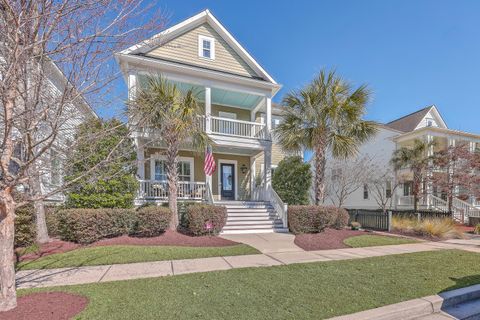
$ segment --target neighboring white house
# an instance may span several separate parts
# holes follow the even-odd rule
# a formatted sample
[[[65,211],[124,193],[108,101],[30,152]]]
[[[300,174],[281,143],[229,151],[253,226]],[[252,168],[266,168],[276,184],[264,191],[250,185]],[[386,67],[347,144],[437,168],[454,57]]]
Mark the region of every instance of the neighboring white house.
[[[424,141],[435,141],[435,146],[428,152],[432,154],[458,143],[467,144],[471,152],[480,152],[480,135],[449,129],[446,123],[436,107],[432,105],[380,126],[378,135],[360,147],[360,151],[357,157],[349,159],[346,166],[350,171],[353,163],[358,161],[367,167],[375,169],[371,171],[366,170],[367,176],[371,177],[378,173],[378,168],[384,171],[394,171],[389,162],[394,151],[401,147],[413,145],[416,139]],[[393,174],[391,179],[385,179],[385,192],[392,197],[388,207],[409,209],[413,207],[412,186],[413,176],[409,169],[403,169]],[[351,193],[343,203],[344,208],[363,208],[368,209],[379,208],[372,186],[366,178],[355,191]],[[425,196],[421,203],[423,208],[444,210],[448,205],[441,195],[437,193],[435,185],[425,186],[424,192]],[[472,197],[469,201],[465,201],[455,198],[453,204],[454,213],[459,216],[474,215],[480,215],[480,202]],[[339,175],[338,168],[344,165],[339,161],[328,157],[326,176],[330,178],[327,189],[326,203],[331,204],[337,203],[332,198],[332,186],[338,179]]]
[[[43,123],[41,120],[37,125],[38,130],[35,134],[35,138],[39,141],[43,139],[49,143],[52,141],[51,147],[33,164],[37,167],[34,171],[37,175],[34,183],[38,183],[42,194],[46,196],[45,202],[61,203],[65,200],[63,192],[57,192],[63,184],[65,172],[64,171],[65,153],[73,143],[75,132],[79,125],[89,119],[98,118],[98,116],[81,94],[71,90],[74,90],[66,77],[53,61],[47,59],[44,71],[46,76],[42,83],[38,100],[38,113],[43,111],[51,113],[55,118],[54,124],[50,125],[47,116]],[[15,141],[14,157],[21,159],[24,157],[25,145],[23,144],[21,135],[22,129],[18,128],[14,128],[13,134]],[[52,128],[58,126],[55,130],[55,138],[49,138]],[[18,170],[18,165],[13,161],[11,165],[11,170]],[[69,97],[73,94],[74,98],[66,98],[65,92],[68,92]],[[43,144],[39,143],[36,148],[41,148]],[[26,190],[23,185],[19,190]],[[46,103],[50,107],[44,107]]]

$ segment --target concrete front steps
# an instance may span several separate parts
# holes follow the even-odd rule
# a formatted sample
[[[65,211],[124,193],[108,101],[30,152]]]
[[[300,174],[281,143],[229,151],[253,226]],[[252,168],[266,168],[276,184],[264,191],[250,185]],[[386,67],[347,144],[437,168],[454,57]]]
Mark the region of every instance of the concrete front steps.
[[[256,233],[288,232],[288,228],[284,228],[283,225],[282,220],[278,218],[273,206],[269,202],[259,201],[219,201],[214,204],[225,206],[227,209],[227,222],[221,234],[233,234]]]

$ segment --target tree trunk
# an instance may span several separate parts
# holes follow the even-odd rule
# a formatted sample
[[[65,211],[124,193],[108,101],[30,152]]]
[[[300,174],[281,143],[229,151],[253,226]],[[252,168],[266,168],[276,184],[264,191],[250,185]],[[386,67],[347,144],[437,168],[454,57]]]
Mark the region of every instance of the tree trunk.
[[[0,191],[0,311],[6,311],[15,308],[17,304],[16,294],[15,279],[14,254],[14,218],[15,204],[11,194],[11,190],[8,188]]]
[[[178,142],[170,142],[167,151],[166,159],[167,163],[167,168],[168,190],[168,197],[169,207],[172,213],[169,229],[172,230],[176,230],[178,226],[179,222],[177,206],[177,199],[178,177]]]
[[[326,143],[323,137],[316,142],[314,147],[315,157],[315,182],[314,186],[315,194],[315,204],[319,205],[324,202],[325,194],[325,176],[326,154]]]
[[[40,244],[45,243],[49,241],[48,229],[47,228],[44,201],[41,199],[34,201],[34,207],[36,227],[36,242]],[[29,174],[29,180],[30,194],[33,199],[37,198],[41,196],[41,189],[40,178],[39,174],[40,170],[36,165],[32,165]]]

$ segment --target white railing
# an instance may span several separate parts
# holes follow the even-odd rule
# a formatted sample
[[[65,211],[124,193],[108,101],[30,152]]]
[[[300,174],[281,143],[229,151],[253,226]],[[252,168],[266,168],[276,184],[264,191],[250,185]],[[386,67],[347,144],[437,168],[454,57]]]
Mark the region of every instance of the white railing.
[[[454,210],[459,212],[455,212],[456,216],[458,213],[460,219],[464,221],[466,218],[471,217],[480,217],[480,209],[473,206],[469,203],[464,201],[457,198],[454,198],[452,202],[452,206]]]
[[[168,199],[168,186],[167,182],[150,180],[140,180],[140,187],[139,198],[147,200],[164,200]],[[185,199],[200,200],[205,199],[206,191],[206,186],[205,182],[188,182],[182,181],[178,182],[177,189],[177,197],[180,199]]]
[[[254,187],[252,191],[251,192],[251,200],[258,201],[263,201],[267,200],[265,196],[265,190],[263,186],[258,186],[260,187]]]
[[[431,208],[436,209],[443,212],[448,212],[449,210],[449,206],[447,201],[443,200],[443,199],[433,195],[428,195],[428,201],[427,205]]]
[[[253,122],[215,117],[211,117],[211,129],[212,133],[217,133],[227,135],[260,139],[267,139],[266,127],[264,124]]]
[[[284,228],[288,228],[288,208],[287,206],[278,195],[272,187],[268,188],[268,190],[270,197],[269,199],[271,204],[274,208],[277,214],[282,221],[283,225]]]

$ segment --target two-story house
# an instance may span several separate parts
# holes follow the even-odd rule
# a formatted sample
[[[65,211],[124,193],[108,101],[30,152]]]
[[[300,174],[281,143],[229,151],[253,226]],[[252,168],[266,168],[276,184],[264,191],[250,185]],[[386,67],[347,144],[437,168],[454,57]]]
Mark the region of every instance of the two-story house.
[[[450,146],[460,145],[467,146],[471,152],[480,152],[480,135],[472,133],[449,129],[443,117],[435,106],[429,106],[380,126],[378,134],[359,148],[358,158],[368,157],[377,168],[388,168],[394,151],[399,148],[413,146],[416,139],[427,142],[434,142],[427,152],[429,156],[446,149]],[[404,168],[395,172],[391,167],[392,176],[385,180],[385,186],[381,189],[386,193],[382,196],[390,198],[387,207],[401,209],[412,209],[414,204],[413,193],[413,174],[410,168]],[[452,208],[454,216],[458,221],[467,222],[469,216],[474,217],[480,216],[480,201],[472,196],[465,195],[458,187],[452,203]],[[375,209],[379,207],[378,200],[367,180],[348,196],[343,205],[348,208],[367,209]],[[442,193],[432,180],[422,186],[422,196],[420,202],[420,208],[446,211],[449,207],[446,195]],[[426,175],[434,175],[432,167]],[[327,198],[325,203],[330,204],[335,202]],[[336,160],[330,157],[328,162],[332,163]],[[336,181],[329,181],[330,185]],[[468,198],[460,199],[460,196]]]
[[[280,108],[271,101],[281,87],[207,9],[198,14],[134,46],[115,55],[121,68],[131,96],[142,82],[142,77],[154,74],[160,74],[181,88],[193,88],[199,93],[199,101],[203,107],[204,128],[213,142],[213,154],[217,168],[211,177],[204,174],[204,156],[187,149],[181,150],[179,161],[179,177],[178,196],[179,200],[219,202],[227,206],[229,217],[225,231],[238,232],[283,230],[286,225],[285,207],[271,186],[271,171],[283,157],[282,151],[272,140],[271,130],[279,121]],[[134,138],[137,150],[139,180],[141,185],[137,204],[151,201],[160,202],[167,200],[166,172],[164,152],[165,147],[159,139],[152,139],[151,131],[135,128]]]

